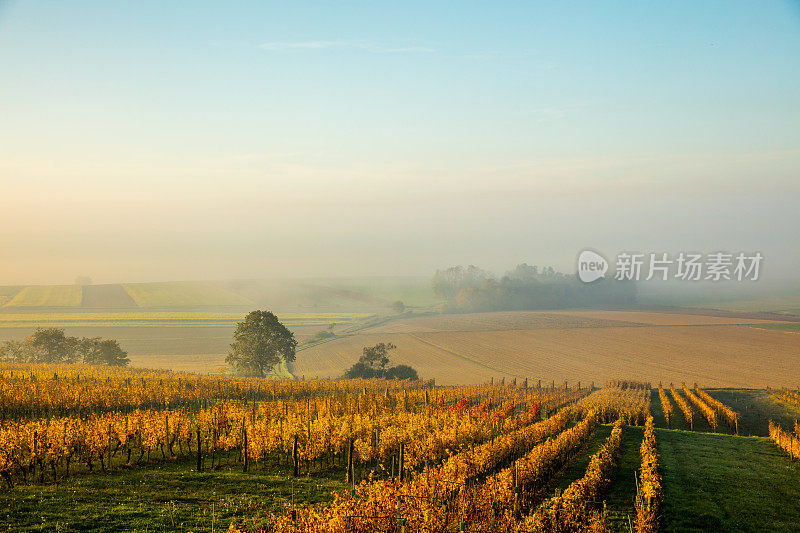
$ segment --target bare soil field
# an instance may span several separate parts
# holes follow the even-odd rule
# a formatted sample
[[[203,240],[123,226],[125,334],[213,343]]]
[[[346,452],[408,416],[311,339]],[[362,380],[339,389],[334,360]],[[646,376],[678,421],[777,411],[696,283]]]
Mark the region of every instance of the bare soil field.
[[[481,382],[493,377],[540,379],[545,383],[569,381],[598,382],[620,377],[656,382],[697,382],[710,387],[736,387],[795,386],[800,380],[800,336],[747,326],[767,321],[667,313],[582,311],[557,313],[494,313],[425,317],[395,322],[298,352],[295,375],[337,377],[359,357],[362,348],[380,342],[391,342],[398,346],[392,361],[414,366],[423,378],[436,378],[441,384]],[[554,317],[564,317],[560,328]]]
[[[105,285],[89,285],[82,287],[82,302],[81,306],[85,308],[133,308],[138,305],[126,290],[120,284],[107,284]]]
[[[143,354],[129,355],[131,362],[131,366],[155,369],[167,369],[180,372],[184,372],[208,374],[224,373],[229,369],[229,365],[225,361],[226,353],[222,351],[221,352],[206,354]]]
[[[581,315],[576,313],[567,313],[532,311],[519,311],[517,312],[493,312],[489,313],[433,315],[396,320],[384,325],[370,330],[370,332],[394,333],[450,331],[478,331],[544,329],[589,328],[644,325],[633,320],[604,318],[600,316]]]

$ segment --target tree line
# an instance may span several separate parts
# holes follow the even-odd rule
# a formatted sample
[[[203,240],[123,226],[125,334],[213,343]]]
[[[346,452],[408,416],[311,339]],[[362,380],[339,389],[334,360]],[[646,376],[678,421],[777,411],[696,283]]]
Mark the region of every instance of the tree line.
[[[636,287],[633,282],[603,279],[593,283],[583,283],[576,276],[564,274],[550,267],[540,268],[523,263],[508,271],[499,279],[490,273],[476,266],[456,266],[436,271],[431,283],[436,295],[447,300],[444,312],[467,312],[553,309],[577,307],[626,307],[636,303]]]
[[[81,363],[97,365],[120,366],[127,366],[130,361],[125,350],[124,351],[115,339],[103,339],[99,337],[85,337],[79,338],[66,335],[63,329],[53,328],[37,328],[32,335],[21,341],[7,341],[0,346],[0,361],[24,363]]]

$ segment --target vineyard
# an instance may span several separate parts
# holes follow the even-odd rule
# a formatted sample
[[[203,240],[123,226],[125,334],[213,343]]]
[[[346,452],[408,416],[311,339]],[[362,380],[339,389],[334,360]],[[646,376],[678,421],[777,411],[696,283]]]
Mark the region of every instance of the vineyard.
[[[471,531],[480,532],[669,530],[672,510],[681,500],[673,479],[674,448],[696,439],[725,438],[729,446],[738,443],[736,433],[750,431],[750,422],[719,397],[716,389],[613,380],[598,388],[593,384],[501,378],[480,385],[441,386],[432,381],[400,382],[369,380],[264,380],[214,377],[183,373],[74,366],[0,364],[0,482],[7,497],[0,512],[0,530],[33,529],[27,494],[40,494],[36,510],[57,531],[81,530],[81,506],[67,496],[79,487],[93,487],[100,499],[114,493],[121,511],[117,529],[136,524],[156,530],[196,529],[280,532]],[[778,416],[757,443],[769,447],[772,467],[800,458],[800,427]],[[787,389],[770,389],[764,393],[786,409],[798,408],[800,392]],[[191,498],[185,499],[178,488],[191,480]],[[138,484],[135,493],[118,492],[134,479]],[[674,431],[677,424],[692,432]]]

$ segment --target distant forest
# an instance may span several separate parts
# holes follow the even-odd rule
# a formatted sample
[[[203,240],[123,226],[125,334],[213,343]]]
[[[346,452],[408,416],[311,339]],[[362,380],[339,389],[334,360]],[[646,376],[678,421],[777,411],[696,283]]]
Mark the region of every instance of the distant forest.
[[[432,280],[432,287],[437,296],[447,299],[446,312],[479,312],[488,311],[553,309],[577,307],[625,307],[636,303],[636,287],[633,282],[604,279],[591,283],[583,283],[574,275],[568,275],[556,271],[551,267],[540,268],[522,263],[498,279],[490,273],[476,266],[457,266],[437,271]]]

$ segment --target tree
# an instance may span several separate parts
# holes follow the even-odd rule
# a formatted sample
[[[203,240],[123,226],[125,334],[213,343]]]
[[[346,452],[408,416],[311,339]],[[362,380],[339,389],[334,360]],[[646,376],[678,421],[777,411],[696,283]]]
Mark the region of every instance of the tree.
[[[403,313],[406,309],[405,305],[402,301],[398,300],[392,303],[391,306],[393,310],[394,311],[399,314]]]
[[[418,374],[416,370],[410,366],[406,365],[397,365],[387,370],[385,375],[386,379],[392,379],[403,380],[407,379],[411,380],[415,380],[419,379]]]
[[[76,338],[66,336],[63,329],[53,328],[37,328],[32,336],[28,337],[25,342],[30,351],[30,362],[39,363],[47,363],[74,362],[77,358],[77,353],[76,349],[80,341]]]
[[[125,366],[130,362],[125,352],[116,340],[110,339],[103,340],[99,337],[93,338],[81,338],[66,336],[63,329],[53,328],[37,328],[34,333],[23,341],[7,341],[0,348],[0,360],[5,361],[29,363],[65,363],[83,362],[89,364],[102,364],[112,366]]]
[[[29,350],[26,344],[21,341],[15,341],[6,341],[0,348],[0,361],[22,363],[28,362],[29,356]]]
[[[492,279],[493,277],[490,273],[473,265],[467,267],[459,266],[450,267],[445,270],[437,270],[433,277],[431,284],[435,294],[440,297],[450,299],[455,297],[461,289],[472,287],[479,287],[486,279]]]
[[[418,379],[417,372],[412,367],[405,365],[400,365],[386,369],[389,359],[388,352],[396,348],[396,346],[390,343],[380,343],[371,347],[364,347],[362,355],[356,363],[349,369],[345,372],[344,377],[348,379],[361,378],[368,379],[375,378],[398,379]]]
[[[281,361],[285,363],[294,361],[297,343],[292,332],[279,321],[277,316],[268,311],[253,311],[246,316],[244,321],[239,323],[234,333],[234,339],[226,361],[240,372],[248,376],[265,377]]]
[[[100,338],[83,338],[81,342],[80,350],[83,354],[83,361],[88,364],[101,364],[111,366],[124,366],[128,365],[130,361],[125,351],[121,347],[116,340],[110,339],[101,340]]]
[[[388,352],[396,348],[396,346],[391,343],[380,343],[372,347],[367,347],[363,348],[363,354],[359,361],[366,364],[381,375],[385,372],[386,366],[389,361]]]
[[[349,369],[345,371],[344,377],[347,379],[353,379],[358,378],[369,379],[381,377],[375,369],[363,361],[359,360]]]

